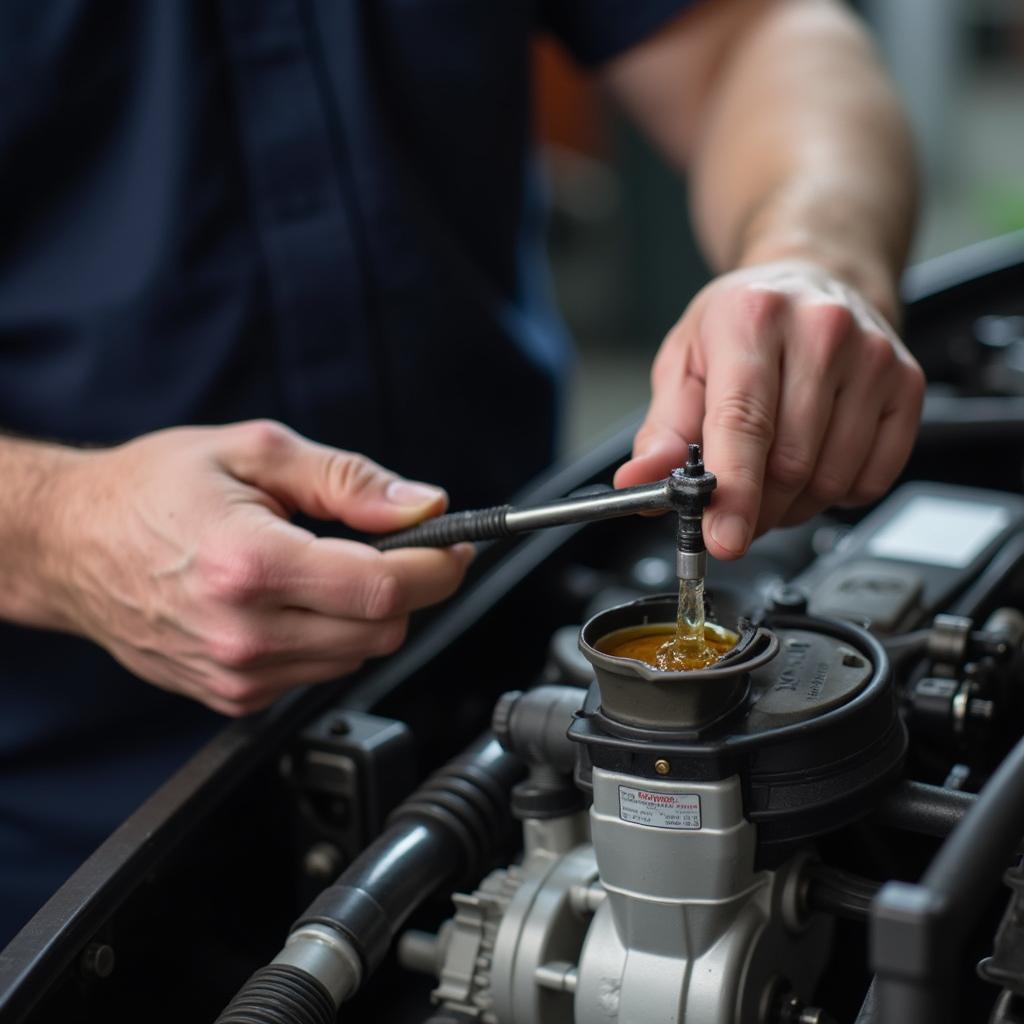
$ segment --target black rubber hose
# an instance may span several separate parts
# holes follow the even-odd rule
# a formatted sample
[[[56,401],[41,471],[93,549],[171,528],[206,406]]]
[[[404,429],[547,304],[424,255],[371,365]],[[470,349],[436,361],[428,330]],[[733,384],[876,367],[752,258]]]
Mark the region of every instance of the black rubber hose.
[[[848,919],[865,922],[869,919],[871,902],[880,888],[880,883],[854,874],[820,864],[812,864],[807,868],[805,897],[808,910],[823,912]]]
[[[364,979],[379,965],[408,916],[445,882],[478,878],[511,827],[510,790],[526,773],[520,758],[504,750],[492,735],[487,734],[436,773],[393,812],[386,830],[310,905],[292,929],[316,924],[334,929],[347,939],[362,959]],[[327,988],[309,972],[283,964],[271,964],[253,975],[221,1015],[216,1024],[332,1024],[337,1010]]]
[[[395,809],[383,834],[347,866],[337,881],[313,900],[291,931],[310,925],[322,925],[341,933],[359,953],[365,978],[378,967],[399,930],[416,908],[444,883],[464,879],[476,880],[512,824],[508,792],[525,774],[525,765],[488,733],[429,778],[410,798]],[[288,965],[272,964],[255,973],[217,1020],[217,1024],[332,1024],[337,1011],[328,989],[309,973]]]
[[[461,542],[472,542],[504,538],[513,535],[506,523],[506,518],[511,506],[505,505],[485,509],[462,511],[444,515],[428,520],[415,526],[386,536],[375,541],[373,546],[383,551],[406,547],[442,547]]]
[[[873,817],[878,823],[911,832],[937,837],[943,837],[951,833],[975,803],[977,797],[972,794],[905,779],[892,789],[881,801]]]
[[[441,885],[450,881],[475,882],[512,825],[509,807],[509,791],[525,774],[524,764],[489,735],[437,772],[392,813],[387,830],[346,869],[333,885],[323,890],[293,927],[317,923],[341,931],[359,952],[367,975],[378,965],[410,914]]]
[[[909,659],[921,656],[926,653],[930,633],[930,629],[920,629],[907,633],[899,634],[888,637],[882,639],[883,646],[889,658],[895,669],[902,666]]]
[[[326,988],[310,974],[298,968],[282,964],[271,964],[256,971],[218,1018],[216,1024],[335,1024],[336,1008]]]

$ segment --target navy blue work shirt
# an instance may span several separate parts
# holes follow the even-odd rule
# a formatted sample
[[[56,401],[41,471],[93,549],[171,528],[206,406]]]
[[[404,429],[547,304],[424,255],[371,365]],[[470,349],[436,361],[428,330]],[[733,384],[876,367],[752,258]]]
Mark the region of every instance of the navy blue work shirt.
[[[637,42],[687,4],[685,0],[61,0],[13,0],[0,10],[0,430],[88,445],[114,443],[169,425],[274,416],[316,440],[365,453],[401,473],[447,486],[457,507],[501,502],[548,461],[568,349],[545,287],[540,211],[529,150],[529,39],[541,27],[555,32],[583,64],[597,64]],[[223,721],[198,705],[140,682],[86,640],[0,625],[0,947],[101,840]]]

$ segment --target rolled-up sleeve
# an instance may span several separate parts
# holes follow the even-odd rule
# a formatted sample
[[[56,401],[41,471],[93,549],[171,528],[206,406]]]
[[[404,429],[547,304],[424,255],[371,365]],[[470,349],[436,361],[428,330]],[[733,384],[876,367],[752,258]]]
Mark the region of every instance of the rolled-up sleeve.
[[[675,16],[694,5],[699,0],[541,0],[539,7],[540,28],[549,31],[562,41],[580,63],[590,66],[598,65],[616,56],[654,33]]]

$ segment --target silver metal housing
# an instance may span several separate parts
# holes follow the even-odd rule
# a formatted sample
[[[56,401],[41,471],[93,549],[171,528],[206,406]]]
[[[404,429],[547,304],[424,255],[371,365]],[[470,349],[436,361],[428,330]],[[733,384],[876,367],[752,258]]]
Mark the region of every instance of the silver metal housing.
[[[522,864],[490,875],[477,894],[455,897],[460,910],[454,922],[459,938],[450,940],[436,1000],[488,1024],[758,1024],[779,981],[808,998],[827,955],[831,924],[822,918],[803,921],[793,894],[801,856],[779,871],[755,871],[755,827],[744,818],[738,778],[709,783],[652,780],[593,769],[594,801],[589,817],[592,843],[586,842],[583,817],[525,822],[526,850]]]
[[[799,993],[809,997],[826,956],[829,925],[821,918],[797,933],[787,927],[780,909],[788,871],[754,871],[755,827],[744,819],[739,781],[736,777],[713,783],[686,783],[645,780],[595,769],[592,832],[600,878],[609,896],[596,912],[580,955],[573,1024],[601,1024],[672,1020],[695,1024],[752,1024],[760,1019],[765,996],[774,978],[785,977]],[[651,809],[646,810],[637,794],[649,794]]]

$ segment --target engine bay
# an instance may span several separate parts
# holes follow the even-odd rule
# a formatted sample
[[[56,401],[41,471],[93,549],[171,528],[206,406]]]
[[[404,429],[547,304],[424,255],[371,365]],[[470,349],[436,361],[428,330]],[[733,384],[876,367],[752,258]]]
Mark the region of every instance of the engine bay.
[[[1010,1024],[1024,1019],[1024,881],[1016,862],[1024,827],[1024,404],[1012,372],[1024,258],[1016,249],[939,264],[911,279],[907,337],[933,381],[921,437],[901,485],[871,510],[841,511],[758,539],[747,558],[708,567],[706,616],[738,638],[718,663],[694,670],[663,673],[601,649],[606,636],[675,620],[675,548],[671,515],[558,527],[482,552],[468,589],[446,608],[423,619],[404,651],[349,681],[309,692],[226,729],[110,838],[0,956],[0,1017],[6,1021],[220,1020],[225,1023],[354,1020],[478,1024]],[[607,480],[632,439],[629,427],[531,489],[536,502]]]

